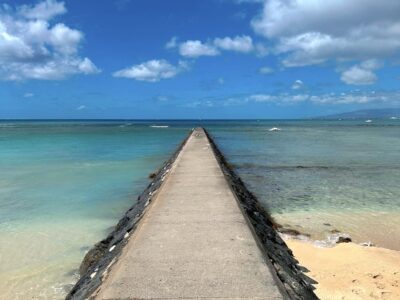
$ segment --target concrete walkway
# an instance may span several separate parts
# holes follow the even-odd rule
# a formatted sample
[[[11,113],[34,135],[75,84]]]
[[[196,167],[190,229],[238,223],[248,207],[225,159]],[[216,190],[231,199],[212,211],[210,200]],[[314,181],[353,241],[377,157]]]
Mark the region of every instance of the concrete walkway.
[[[138,227],[102,285],[96,299],[235,299],[284,299],[266,262],[224,177],[203,129],[195,129],[179,155],[158,194]]]

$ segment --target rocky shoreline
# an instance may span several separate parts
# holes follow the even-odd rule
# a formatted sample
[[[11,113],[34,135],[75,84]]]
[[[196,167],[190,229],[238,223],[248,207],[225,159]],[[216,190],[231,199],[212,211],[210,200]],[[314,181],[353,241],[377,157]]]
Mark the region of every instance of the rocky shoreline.
[[[123,248],[128,242],[130,234],[136,229],[138,223],[145,213],[148,206],[157,192],[168,173],[178,155],[192,132],[190,132],[170,158],[164,164],[157,172],[151,174],[151,182],[137,199],[137,201],[123,216],[113,230],[107,237],[96,244],[91,248],[85,256],[79,268],[80,278],[66,297],[67,300],[75,300],[86,299],[92,295],[94,291],[99,288],[102,282],[102,278],[107,275],[108,270],[117,260],[121,253]]]
[[[237,174],[233,171],[207,131],[206,132],[212,148],[227,180],[238,201],[239,205],[243,212],[267,260],[270,261],[276,272],[277,280],[282,283],[281,287],[290,299],[318,299],[313,290],[316,282],[303,273],[309,271],[300,265],[277,231],[280,226],[276,224],[267,212],[259,203],[255,196],[248,190]],[[156,174],[152,174],[152,181],[138,198],[137,202],[128,210],[113,230],[106,238],[99,242],[87,253],[80,266],[80,278],[65,299],[87,299],[100,287],[103,277],[107,275],[108,270],[117,260],[128,241],[131,233],[135,230],[138,223],[144,214],[153,197],[157,192],[191,133],[191,131],[171,157]]]
[[[218,148],[209,133],[205,130],[217,159],[228,182],[239,203],[241,208],[256,236],[265,256],[272,264],[275,269],[277,275],[290,299],[319,299],[313,292],[314,288],[313,284],[318,283],[303,273],[309,271],[305,268],[300,266],[298,261],[294,257],[292,252],[280,236],[277,231],[281,226],[275,222],[266,210],[262,206],[251,192],[246,187],[240,178],[230,166],[224,156]]]

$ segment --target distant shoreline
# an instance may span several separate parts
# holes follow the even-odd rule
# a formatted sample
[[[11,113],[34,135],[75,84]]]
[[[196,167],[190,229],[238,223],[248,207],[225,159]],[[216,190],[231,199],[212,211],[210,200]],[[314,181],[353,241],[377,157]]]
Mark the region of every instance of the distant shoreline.
[[[307,121],[314,120],[322,121],[320,120],[354,120],[377,119],[384,120],[393,117],[400,118],[400,108],[381,108],[377,109],[367,109],[324,115],[316,115],[310,116],[304,115],[296,117],[262,118],[213,118],[209,119],[205,118],[132,118],[77,118],[0,118],[0,122],[7,121],[15,122],[22,121],[32,122],[36,121],[49,122],[78,122],[83,121],[94,122],[98,121],[113,122],[136,121],[140,122],[153,121],[157,121],[161,122],[165,121],[196,122],[219,121],[274,121],[282,120],[287,121],[293,120],[294,121],[303,120]]]

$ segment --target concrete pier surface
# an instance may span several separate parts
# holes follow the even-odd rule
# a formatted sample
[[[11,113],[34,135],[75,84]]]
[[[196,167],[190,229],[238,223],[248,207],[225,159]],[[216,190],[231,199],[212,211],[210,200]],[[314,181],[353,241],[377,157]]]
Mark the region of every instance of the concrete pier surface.
[[[95,295],[96,299],[237,299],[286,299],[270,263],[264,257],[231,189],[226,180],[203,129],[199,128],[194,130],[176,159],[169,173],[140,223],[130,238],[117,261],[110,270]]]

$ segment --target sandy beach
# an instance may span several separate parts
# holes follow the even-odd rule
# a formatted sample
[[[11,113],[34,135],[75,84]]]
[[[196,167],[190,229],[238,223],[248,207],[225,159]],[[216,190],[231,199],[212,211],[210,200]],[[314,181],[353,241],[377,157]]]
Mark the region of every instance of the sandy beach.
[[[320,248],[308,242],[292,239],[287,239],[286,242],[302,265],[311,271],[306,274],[319,282],[316,286],[316,293],[320,299],[400,299],[400,252],[392,250],[376,247],[366,247],[353,243],[343,243],[331,248]]]
[[[273,215],[275,221],[280,224],[289,229],[294,229],[300,232],[309,234],[311,239],[316,240],[324,240],[334,232],[339,232],[349,234],[353,242],[358,243],[362,243],[371,241],[375,246],[400,251],[400,214],[397,210],[387,211],[354,211],[350,210],[344,211],[336,211],[332,209],[328,210],[316,210],[312,211],[312,217],[309,211],[300,211]]]

